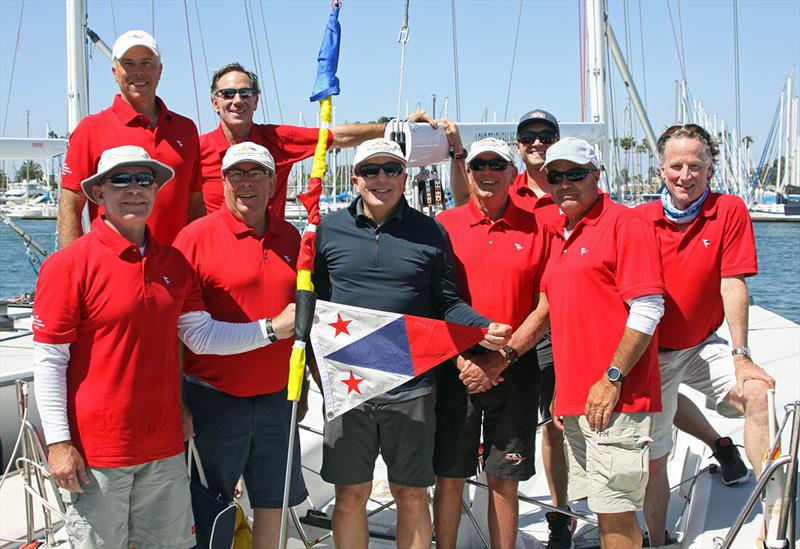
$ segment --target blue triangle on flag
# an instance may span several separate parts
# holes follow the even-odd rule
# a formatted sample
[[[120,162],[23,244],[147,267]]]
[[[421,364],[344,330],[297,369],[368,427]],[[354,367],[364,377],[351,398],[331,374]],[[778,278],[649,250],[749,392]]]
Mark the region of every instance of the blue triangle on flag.
[[[401,316],[364,337],[327,355],[326,358],[350,365],[403,375],[414,376],[414,371],[404,318]]]

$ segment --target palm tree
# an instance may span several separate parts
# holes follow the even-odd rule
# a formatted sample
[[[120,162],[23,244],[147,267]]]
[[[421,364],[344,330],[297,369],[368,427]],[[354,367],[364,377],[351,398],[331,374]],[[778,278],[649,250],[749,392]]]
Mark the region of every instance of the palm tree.
[[[26,180],[30,181],[39,180],[44,180],[44,173],[41,165],[31,160],[27,160],[22,163],[16,174],[16,179],[19,181]]]

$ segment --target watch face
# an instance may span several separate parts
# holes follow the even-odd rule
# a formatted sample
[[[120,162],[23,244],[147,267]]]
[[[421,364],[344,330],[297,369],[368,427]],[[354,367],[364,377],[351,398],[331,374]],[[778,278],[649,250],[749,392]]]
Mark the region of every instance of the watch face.
[[[622,377],[619,369],[615,367],[611,367],[607,370],[606,374],[609,380],[613,381],[617,381]]]

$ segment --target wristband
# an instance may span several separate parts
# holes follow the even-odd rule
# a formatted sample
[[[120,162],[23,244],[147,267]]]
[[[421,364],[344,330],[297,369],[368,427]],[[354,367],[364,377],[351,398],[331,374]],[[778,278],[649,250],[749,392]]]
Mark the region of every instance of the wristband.
[[[272,323],[272,319],[267,318],[269,319],[265,319],[265,327],[267,334],[268,339],[273,343],[278,341],[279,339],[275,333],[273,327]]]
[[[448,154],[449,154],[450,158],[457,160],[465,159],[467,156],[467,150],[463,148],[460,152],[456,153],[454,149],[451,147]]]

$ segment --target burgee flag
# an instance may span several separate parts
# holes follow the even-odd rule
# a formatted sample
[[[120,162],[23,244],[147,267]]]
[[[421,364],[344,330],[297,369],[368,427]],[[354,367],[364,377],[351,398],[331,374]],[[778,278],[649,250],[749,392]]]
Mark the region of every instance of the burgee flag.
[[[324,393],[326,419],[330,420],[368,400],[386,392],[425,372],[482,340],[486,329],[461,325],[439,320],[374,310],[318,300],[311,331],[311,341],[316,358]]]

